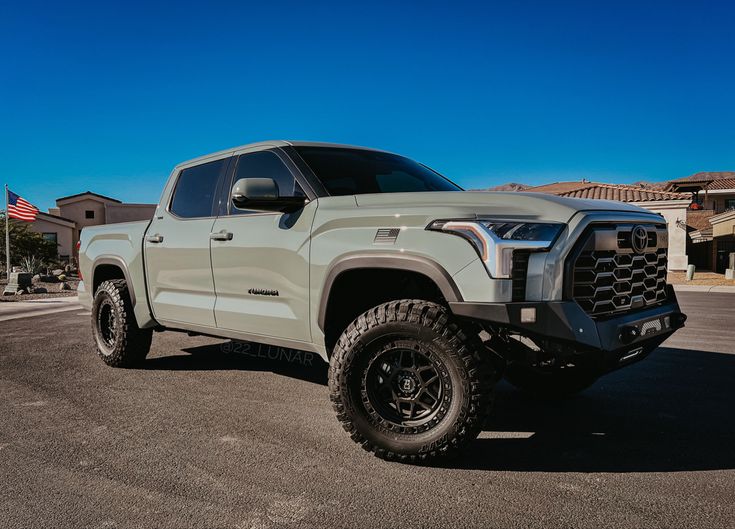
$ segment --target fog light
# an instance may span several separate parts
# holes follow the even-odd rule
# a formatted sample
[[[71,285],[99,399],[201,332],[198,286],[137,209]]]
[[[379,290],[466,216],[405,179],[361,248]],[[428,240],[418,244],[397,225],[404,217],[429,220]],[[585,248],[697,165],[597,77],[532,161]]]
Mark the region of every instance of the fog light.
[[[521,323],[536,323],[536,307],[528,307],[526,308],[521,308],[520,317]]]

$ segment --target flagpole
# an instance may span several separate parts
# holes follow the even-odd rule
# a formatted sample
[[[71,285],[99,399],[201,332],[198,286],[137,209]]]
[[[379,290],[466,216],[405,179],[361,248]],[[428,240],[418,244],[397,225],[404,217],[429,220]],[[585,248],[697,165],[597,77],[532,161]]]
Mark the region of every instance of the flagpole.
[[[5,184],[5,189],[6,207],[5,211],[6,245],[6,275],[9,282],[10,276],[10,250],[9,227],[9,201],[8,186],[9,185]]]

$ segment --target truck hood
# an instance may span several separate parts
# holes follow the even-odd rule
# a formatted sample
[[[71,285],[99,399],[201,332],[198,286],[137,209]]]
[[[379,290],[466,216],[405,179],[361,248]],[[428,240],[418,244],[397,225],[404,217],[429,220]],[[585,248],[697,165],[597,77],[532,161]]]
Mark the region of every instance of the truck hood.
[[[397,214],[427,213],[444,216],[494,216],[566,222],[579,211],[602,211],[644,213],[651,214],[650,211],[625,203],[614,201],[578,199],[562,197],[540,193],[518,192],[418,192],[416,193],[391,193],[356,195],[355,200],[359,208],[389,208]]]

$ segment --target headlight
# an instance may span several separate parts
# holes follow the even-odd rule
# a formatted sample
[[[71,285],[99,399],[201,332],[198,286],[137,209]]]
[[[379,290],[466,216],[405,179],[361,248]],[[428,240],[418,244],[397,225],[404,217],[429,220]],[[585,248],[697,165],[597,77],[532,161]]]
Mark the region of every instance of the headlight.
[[[511,278],[513,250],[540,251],[548,250],[564,227],[562,223],[543,223],[486,219],[470,221],[466,220],[438,220],[429,225],[427,229],[446,232],[461,236],[470,242],[476,249],[491,276],[495,278]]]

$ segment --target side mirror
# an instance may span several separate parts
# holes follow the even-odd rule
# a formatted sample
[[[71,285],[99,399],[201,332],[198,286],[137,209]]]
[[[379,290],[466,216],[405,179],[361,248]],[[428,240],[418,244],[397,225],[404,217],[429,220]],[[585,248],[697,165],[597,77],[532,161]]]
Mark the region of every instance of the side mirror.
[[[234,206],[239,209],[271,211],[292,212],[302,208],[306,201],[305,197],[279,197],[278,186],[276,182],[270,178],[245,178],[237,180],[231,191],[231,199]]]

